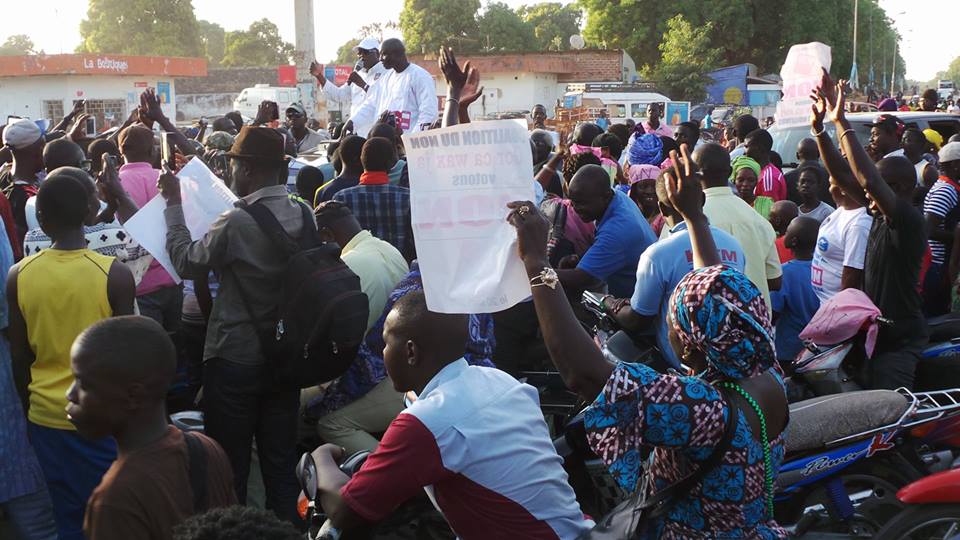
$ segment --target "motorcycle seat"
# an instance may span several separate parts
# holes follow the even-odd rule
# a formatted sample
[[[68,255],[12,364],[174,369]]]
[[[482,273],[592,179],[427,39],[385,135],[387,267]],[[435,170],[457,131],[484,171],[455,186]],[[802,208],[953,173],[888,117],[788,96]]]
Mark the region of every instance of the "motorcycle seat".
[[[897,422],[911,405],[907,398],[897,392],[889,390],[867,390],[818,397],[798,402],[790,405],[790,420],[785,433],[785,445],[787,454],[821,448],[836,440],[873,430]]]
[[[955,314],[949,314],[926,319],[929,330],[929,341],[931,344],[940,342],[949,341],[954,338],[960,337],[960,318]]]

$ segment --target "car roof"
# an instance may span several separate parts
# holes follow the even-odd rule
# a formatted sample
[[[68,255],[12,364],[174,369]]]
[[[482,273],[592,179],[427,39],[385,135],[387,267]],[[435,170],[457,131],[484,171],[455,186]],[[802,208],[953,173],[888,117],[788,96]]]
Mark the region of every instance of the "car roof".
[[[872,112],[854,113],[848,113],[846,116],[849,120],[861,122],[873,122],[876,118],[882,114],[893,115],[905,122],[915,121],[921,119],[932,120],[947,119],[960,120],[960,115],[956,114],[941,112],[935,112],[913,111],[908,112],[894,111],[870,111]]]

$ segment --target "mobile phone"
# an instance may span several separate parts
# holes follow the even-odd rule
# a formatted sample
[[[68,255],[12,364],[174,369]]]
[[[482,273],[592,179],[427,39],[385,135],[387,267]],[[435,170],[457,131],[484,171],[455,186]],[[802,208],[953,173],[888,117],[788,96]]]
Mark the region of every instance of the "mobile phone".
[[[97,133],[96,128],[96,118],[91,116],[86,119],[85,124],[85,131],[86,135],[90,137],[94,137]]]
[[[173,139],[170,133],[165,132],[161,134],[161,158],[163,166],[171,172],[176,169],[175,152]]]
[[[104,172],[110,171],[108,172],[112,173],[117,170],[117,159],[114,155],[107,153],[106,153],[101,156],[103,161],[102,168]]]

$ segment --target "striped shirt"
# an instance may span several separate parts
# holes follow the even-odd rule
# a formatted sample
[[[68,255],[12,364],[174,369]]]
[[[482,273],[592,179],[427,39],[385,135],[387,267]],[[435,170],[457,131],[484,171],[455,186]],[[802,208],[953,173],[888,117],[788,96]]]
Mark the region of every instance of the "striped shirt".
[[[349,206],[363,229],[370,231],[374,236],[388,242],[399,250],[407,260],[411,260],[413,252],[410,205],[410,192],[408,188],[387,184],[359,185],[341,190],[334,195],[333,199]]]
[[[923,207],[924,212],[941,218],[941,223],[937,226],[937,230],[945,230],[946,217],[958,206],[958,190],[944,180],[938,180],[926,195]],[[944,264],[947,247],[944,243],[930,238],[928,242],[931,250],[931,263],[936,264]]]
[[[769,163],[762,168],[760,178],[755,189],[755,195],[760,196],[766,196],[772,198],[775,202],[787,199],[787,185],[781,170],[771,163]]]

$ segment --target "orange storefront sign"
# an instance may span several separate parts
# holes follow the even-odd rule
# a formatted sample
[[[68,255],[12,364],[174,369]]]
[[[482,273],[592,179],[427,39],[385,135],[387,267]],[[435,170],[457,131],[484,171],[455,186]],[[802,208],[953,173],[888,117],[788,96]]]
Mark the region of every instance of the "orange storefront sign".
[[[186,77],[207,75],[207,63],[205,59],[198,58],[141,56],[99,54],[67,54],[55,55],[0,56],[0,77],[47,75],[124,75]]]

